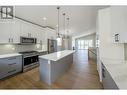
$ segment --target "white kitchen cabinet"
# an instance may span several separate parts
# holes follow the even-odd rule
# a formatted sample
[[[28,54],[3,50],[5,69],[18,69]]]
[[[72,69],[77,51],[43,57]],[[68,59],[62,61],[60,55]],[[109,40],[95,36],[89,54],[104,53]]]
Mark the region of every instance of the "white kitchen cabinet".
[[[43,42],[45,43],[43,44],[47,44],[48,39],[51,39],[56,40],[56,31],[54,29],[46,28],[44,29],[45,33],[45,37]]]
[[[44,28],[40,28],[39,35],[38,37],[40,38],[37,38],[41,41],[38,42],[42,42],[43,45],[45,42],[45,33]]]
[[[9,43],[10,41],[10,35],[12,28],[11,30],[12,22],[7,22],[9,21],[5,22],[1,22],[0,25],[0,32],[1,30],[0,35],[0,42],[1,44],[5,43]]]
[[[45,31],[46,31],[46,35],[47,39],[52,39],[56,40],[56,31],[54,29],[46,28]]]
[[[20,36],[27,37],[31,37],[30,31],[30,27],[29,23],[24,21],[20,21],[20,25],[21,23],[20,28]]]
[[[19,43],[20,41],[19,37],[20,31],[20,24],[18,20],[16,19],[15,19],[11,21],[5,21],[0,23],[0,32],[1,30],[0,35],[0,42],[1,44],[4,43],[2,44],[9,43]]]
[[[36,25],[34,25],[30,23],[22,21],[21,24],[21,36],[28,37],[32,37],[37,38],[37,42],[38,44],[43,43],[45,35],[45,33],[43,32],[45,32],[43,28]]]
[[[32,37],[33,37],[37,38],[37,42],[38,44],[43,43],[45,35],[45,32],[43,27],[35,26],[37,25],[32,25],[31,29]]]
[[[20,43],[20,21],[17,19],[15,19],[14,23],[12,25],[12,30],[10,34],[11,42],[12,43]]]
[[[127,34],[127,7],[125,6],[115,6],[110,8],[112,9],[110,10],[111,12],[110,16],[111,15],[110,21],[111,19],[111,30],[113,34],[112,33],[113,37],[112,35],[113,39],[113,42],[116,43],[127,43],[127,36],[126,38]]]
[[[22,71],[22,56],[20,55],[18,56],[16,56],[4,58],[0,58],[0,79],[1,79],[14,74]]]
[[[20,43],[20,36],[27,37],[32,37],[37,38],[37,43],[47,44],[47,39],[56,39],[56,34],[55,30],[48,28],[43,28],[33,24],[27,22],[19,19],[16,19],[16,18],[12,21],[7,21],[2,23],[1,21],[0,25],[0,29],[1,33],[0,38],[0,44],[11,43]]]

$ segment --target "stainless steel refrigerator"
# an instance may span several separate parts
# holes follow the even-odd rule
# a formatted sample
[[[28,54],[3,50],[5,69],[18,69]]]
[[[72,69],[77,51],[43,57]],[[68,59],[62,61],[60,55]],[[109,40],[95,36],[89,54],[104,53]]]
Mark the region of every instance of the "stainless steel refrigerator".
[[[48,53],[58,52],[57,51],[57,41],[56,40],[48,39]]]

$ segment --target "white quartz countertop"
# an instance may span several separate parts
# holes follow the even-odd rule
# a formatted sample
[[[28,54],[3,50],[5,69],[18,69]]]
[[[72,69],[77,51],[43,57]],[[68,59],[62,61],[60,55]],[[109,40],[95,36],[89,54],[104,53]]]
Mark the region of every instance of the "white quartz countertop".
[[[4,58],[17,56],[22,55],[22,54],[17,53],[13,53],[11,54],[4,54],[0,55],[0,58]]]
[[[65,50],[57,52],[56,52],[44,55],[38,57],[41,58],[49,60],[56,61],[66,56],[75,52],[74,50]]]
[[[107,63],[103,62],[104,65],[111,76],[112,78],[115,82],[119,89],[127,89],[127,64],[123,62],[118,63],[114,64],[113,63],[115,62],[111,62],[111,65],[110,63],[106,64]]]

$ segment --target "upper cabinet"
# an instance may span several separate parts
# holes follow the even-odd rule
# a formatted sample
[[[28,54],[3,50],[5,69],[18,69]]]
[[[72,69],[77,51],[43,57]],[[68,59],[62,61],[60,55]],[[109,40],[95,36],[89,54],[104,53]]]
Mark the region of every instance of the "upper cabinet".
[[[56,30],[48,28],[45,28],[46,35],[47,39],[52,39],[56,40]]]
[[[47,44],[47,39],[56,39],[56,33],[54,29],[46,28],[41,27],[30,23],[22,20],[16,19],[12,20],[14,21],[8,21],[1,23],[0,24],[0,44],[11,43],[20,43],[20,36],[26,37],[30,37],[37,38],[37,44],[43,43],[41,44]]]
[[[110,16],[111,14],[111,19],[110,17],[111,21],[111,30],[113,34],[112,33],[113,37],[113,42],[118,43],[127,43],[127,36],[126,38],[127,32],[127,7],[123,6],[119,6],[115,7],[111,7],[111,11],[110,9],[111,13]]]
[[[32,29],[32,25],[27,22],[23,21],[20,21],[20,36],[27,37],[32,37],[32,34],[31,29],[32,31],[31,27]]]
[[[12,29],[10,35],[10,37],[12,41],[11,43],[20,43],[20,21],[17,19],[15,19],[14,23],[12,25]]]
[[[15,19],[16,20],[10,21],[5,21],[0,23],[0,32],[1,30],[0,35],[0,42],[1,44],[6,43],[19,43],[19,37],[20,29],[20,25],[19,21]]]
[[[10,35],[11,27],[12,23],[8,22],[1,22],[0,25],[0,43],[9,43],[10,41]]]

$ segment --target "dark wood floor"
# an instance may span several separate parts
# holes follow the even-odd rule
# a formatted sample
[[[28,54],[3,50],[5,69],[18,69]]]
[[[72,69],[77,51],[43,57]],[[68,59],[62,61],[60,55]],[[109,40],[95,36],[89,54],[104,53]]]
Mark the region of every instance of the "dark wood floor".
[[[103,88],[100,82],[99,83],[99,78],[98,73],[96,69],[96,63],[94,61],[90,60],[88,60],[88,57],[87,50],[78,50],[74,55],[74,62],[70,69],[63,75],[58,78],[55,83],[50,86],[41,81],[40,80],[39,72],[39,68],[36,68],[24,73],[21,73],[9,78],[3,79],[5,80],[0,80],[0,89],[103,89]]]

